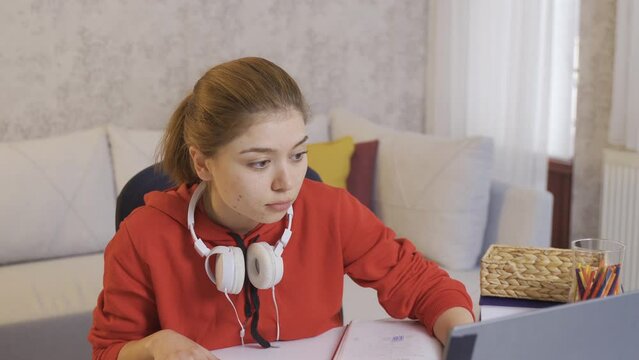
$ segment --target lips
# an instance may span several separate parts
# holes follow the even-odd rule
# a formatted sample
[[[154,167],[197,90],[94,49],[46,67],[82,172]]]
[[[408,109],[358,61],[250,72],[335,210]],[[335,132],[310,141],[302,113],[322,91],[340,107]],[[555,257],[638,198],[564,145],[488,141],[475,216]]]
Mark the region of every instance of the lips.
[[[275,211],[285,211],[290,207],[291,203],[291,201],[286,201],[282,202],[270,203],[266,205],[269,208]]]

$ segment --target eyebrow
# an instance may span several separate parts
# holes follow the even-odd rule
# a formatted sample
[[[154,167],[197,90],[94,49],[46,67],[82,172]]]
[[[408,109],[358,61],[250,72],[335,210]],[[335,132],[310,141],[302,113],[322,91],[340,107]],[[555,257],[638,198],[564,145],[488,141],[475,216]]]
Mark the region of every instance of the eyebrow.
[[[253,148],[246,149],[241,151],[240,154],[243,154],[251,152],[266,153],[270,153],[275,152],[275,150],[271,148],[270,148],[251,147]],[[305,136],[302,140],[296,143],[293,147],[294,149],[308,140],[308,136]]]

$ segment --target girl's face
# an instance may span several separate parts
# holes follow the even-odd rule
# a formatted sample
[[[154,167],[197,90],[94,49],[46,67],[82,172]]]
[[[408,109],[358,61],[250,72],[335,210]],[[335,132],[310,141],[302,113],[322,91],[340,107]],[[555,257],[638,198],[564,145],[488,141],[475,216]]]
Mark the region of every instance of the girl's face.
[[[302,116],[296,109],[287,111],[267,112],[254,115],[254,123],[241,135],[219,149],[213,157],[207,158],[193,146],[190,151],[198,174],[202,180],[209,181],[209,202],[204,204],[211,219],[239,234],[245,234],[260,223],[271,223],[280,221],[299,193],[307,168],[306,145],[307,136]]]

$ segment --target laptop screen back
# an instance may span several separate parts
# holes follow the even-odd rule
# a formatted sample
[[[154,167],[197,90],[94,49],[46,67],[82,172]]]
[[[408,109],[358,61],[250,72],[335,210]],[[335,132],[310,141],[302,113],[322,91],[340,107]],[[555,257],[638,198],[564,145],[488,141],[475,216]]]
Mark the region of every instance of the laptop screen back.
[[[557,306],[519,315],[456,327],[452,332],[444,356],[445,360],[510,359],[526,360],[534,359],[639,359],[639,291],[616,296]]]

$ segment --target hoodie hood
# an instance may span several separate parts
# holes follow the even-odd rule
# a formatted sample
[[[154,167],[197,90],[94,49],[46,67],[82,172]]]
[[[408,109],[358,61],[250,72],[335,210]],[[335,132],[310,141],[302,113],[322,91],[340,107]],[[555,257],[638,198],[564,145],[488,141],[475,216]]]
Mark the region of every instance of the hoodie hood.
[[[183,184],[181,186],[164,191],[156,191],[148,193],[144,197],[146,206],[153,208],[163,213],[175,221],[188,232],[187,218],[188,206],[198,184],[189,185]],[[196,205],[194,217],[195,232],[198,237],[211,245],[237,246],[230,233],[233,231],[222,225],[216,223],[208,217],[203,207],[201,201]],[[269,224],[260,224],[245,235],[239,234],[244,240],[245,245],[248,245],[248,241],[258,236],[260,240],[273,244],[278,240],[286,225],[285,215],[280,221]]]

